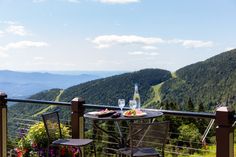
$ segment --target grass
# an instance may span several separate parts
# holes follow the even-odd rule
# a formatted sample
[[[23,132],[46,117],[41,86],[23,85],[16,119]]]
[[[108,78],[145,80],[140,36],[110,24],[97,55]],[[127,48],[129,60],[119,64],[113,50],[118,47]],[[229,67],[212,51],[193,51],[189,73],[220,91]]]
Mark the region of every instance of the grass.
[[[42,114],[46,112],[50,109],[52,109],[56,107],[56,105],[51,105],[43,109],[39,112],[31,116],[33,117],[37,117],[37,116]],[[60,90],[60,92],[56,98],[55,101],[58,102],[62,93],[64,92],[64,90]]]
[[[192,157],[216,157],[216,145],[211,145],[213,146],[209,146],[205,149],[201,149],[202,151],[202,153],[195,153],[192,155],[180,155],[184,152],[179,152],[179,153],[178,157],[187,157],[185,156]],[[234,156],[236,156],[236,145],[234,145]],[[172,154],[167,154],[166,152],[166,156],[168,157],[172,157]]]
[[[156,85],[155,85],[151,87],[153,90],[153,97],[146,101],[144,105],[142,106],[147,107],[148,107],[152,104],[157,102],[161,102],[160,90],[162,85],[163,85],[164,82],[161,83]],[[172,72],[174,73],[171,73],[172,78],[177,78],[176,72]]]
[[[151,104],[155,102],[158,102],[159,101],[160,103],[161,99],[160,94],[160,89],[163,83],[164,82],[161,83],[151,87],[153,90],[153,94],[154,96],[150,99],[147,101],[148,102],[143,105],[146,107],[147,107]]]
[[[176,72],[172,72],[171,74],[172,78],[177,78]]]
[[[191,157],[204,157],[202,156],[207,157],[215,157],[216,155],[216,146],[214,145],[215,146],[210,146],[206,149],[207,153],[202,154],[198,154],[196,153],[190,156]],[[236,156],[236,145],[234,145],[234,156]]]

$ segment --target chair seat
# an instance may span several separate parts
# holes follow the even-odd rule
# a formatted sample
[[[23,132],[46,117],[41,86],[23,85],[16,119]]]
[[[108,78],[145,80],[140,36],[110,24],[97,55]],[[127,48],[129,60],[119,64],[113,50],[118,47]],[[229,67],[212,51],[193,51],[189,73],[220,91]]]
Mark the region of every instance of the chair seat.
[[[94,141],[90,139],[58,139],[60,140],[53,141],[52,144],[54,145],[58,145],[73,146],[84,146],[91,143],[92,142]]]
[[[146,147],[143,147],[139,148],[133,148],[133,155],[134,157],[147,156],[155,156],[160,157],[160,154],[153,148]],[[119,153],[122,154],[126,155],[131,156],[131,148],[121,148],[123,149],[119,149]]]

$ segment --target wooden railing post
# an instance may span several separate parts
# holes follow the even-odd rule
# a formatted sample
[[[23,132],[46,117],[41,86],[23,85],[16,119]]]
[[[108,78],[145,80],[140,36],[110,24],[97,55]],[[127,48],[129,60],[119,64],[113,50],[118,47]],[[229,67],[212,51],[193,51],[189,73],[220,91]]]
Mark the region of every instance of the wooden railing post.
[[[79,98],[74,98],[71,102],[71,120],[72,134],[72,138],[84,138],[84,119],[83,114],[84,116],[85,106],[84,108],[85,101],[83,99]]]
[[[5,93],[1,92],[0,93],[0,157],[7,157],[7,100],[6,102],[7,95]]]
[[[216,157],[233,157],[234,155],[234,129],[232,125],[233,125],[234,121],[234,113],[235,113],[233,109],[229,107],[219,107],[216,112],[216,140],[217,144],[216,151]]]

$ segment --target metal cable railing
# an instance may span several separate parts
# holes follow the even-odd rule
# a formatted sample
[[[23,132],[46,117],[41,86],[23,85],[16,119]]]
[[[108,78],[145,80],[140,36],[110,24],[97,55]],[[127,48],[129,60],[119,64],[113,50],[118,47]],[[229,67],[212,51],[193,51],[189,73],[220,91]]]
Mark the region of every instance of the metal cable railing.
[[[10,98],[6,98],[6,101],[11,102],[15,102],[20,103],[20,102],[24,103],[28,103],[43,104],[57,105],[66,106],[70,106],[71,104],[72,103],[64,102],[49,101],[43,100],[28,99],[22,99]]]
[[[211,150],[206,150],[199,148],[193,148],[188,146],[180,145],[174,145],[170,143],[169,142],[166,146],[166,148],[167,148],[165,152],[169,154],[173,154],[185,156],[189,156],[191,154],[184,152],[179,151],[182,150],[187,150],[199,152],[203,154],[206,153],[215,153]],[[164,113],[164,115],[178,116],[183,117],[189,117],[200,118],[215,119],[215,113],[199,113],[193,112],[173,111],[166,110],[148,109],[142,109],[145,110],[160,111]],[[24,99],[13,99],[7,98],[6,100],[10,102],[16,102],[40,104],[46,104],[62,106],[71,106],[71,103],[65,102],[44,101],[40,100]],[[118,144],[117,142],[113,142],[114,138],[112,136],[108,136],[104,134],[98,134],[96,138],[101,139],[99,142],[105,145],[110,145],[114,147]],[[18,124],[25,127],[25,131],[32,125],[30,124],[38,121],[36,119],[36,121],[32,119],[23,119],[15,117],[14,119],[15,121],[19,121]],[[110,109],[119,110],[119,107],[113,106],[100,105],[90,104],[84,104],[87,110],[88,109],[95,109],[93,110],[109,108]],[[91,125],[91,123],[86,123],[84,124],[88,124],[85,129],[86,133],[89,130],[94,129]],[[108,154],[106,155],[112,155],[111,151],[115,149],[107,147],[105,152]],[[175,142],[189,143],[191,141],[177,139]],[[170,135],[174,134],[173,135],[177,136],[180,134],[177,132],[169,132]],[[195,141],[191,143],[201,146],[201,142],[195,142]],[[122,126],[121,128],[125,130],[126,129],[128,129],[128,127]],[[112,127],[112,125],[107,124],[106,123],[107,127]],[[111,139],[112,141],[111,143],[109,140],[103,140],[105,139]],[[125,106],[124,110],[130,109],[126,107]],[[117,131],[111,131],[111,133],[115,133]],[[236,115],[234,115],[234,119],[236,119]],[[127,136],[127,133],[124,133],[125,136]],[[168,138],[169,141],[171,141],[171,138]],[[65,123],[70,124],[68,121]],[[211,144],[214,145],[214,143]]]
[[[207,150],[196,148],[189,147],[183,146],[178,146],[170,144],[167,144],[166,147],[167,148],[165,152],[168,154],[176,154],[186,156],[192,155],[190,154],[178,152],[170,151],[167,150],[173,150],[173,147],[175,151],[177,149],[181,150],[181,149],[197,151],[198,152],[205,153],[212,152],[211,150]],[[119,144],[116,142],[111,142],[110,140],[116,140],[111,136],[109,136],[105,134],[98,134],[96,138],[101,140],[96,141],[99,143],[103,143],[105,145],[113,145],[113,147],[117,146]],[[34,121],[30,119],[25,119],[15,118],[16,121],[20,121],[19,124],[24,124],[26,126],[31,126],[35,123],[32,122],[34,122],[36,123],[40,121]],[[111,148],[106,147],[102,148],[107,151],[104,151],[103,152],[104,154],[109,155],[109,154],[112,155],[112,153],[110,152],[113,150],[115,150]],[[86,124],[88,124],[89,129],[92,129],[92,123],[87,123],[86,121]],[[106,127],[112,127],[112,125],[107,124]],[[128,127],[121,127],[124,129],[128,129]],[[112,133],[116,133],[116,131],[109,131]],[[188,142],[190,141],[185,141],[183,139],[182,142]],[[108,139],[109,138],[109,141],[104,139]],[[169,134],[172,134],[170,131]],[[178,133],[173,133],[176,134],[180,134]],[[167,140],[171,140],[170,138]],[[112,149],[109,151],[107,150]],[[182,141],[181,140],[177,140],[180,141]],[[95,130],[98,131],[100,130]],[[198,144],[200,144],[199,142]]]

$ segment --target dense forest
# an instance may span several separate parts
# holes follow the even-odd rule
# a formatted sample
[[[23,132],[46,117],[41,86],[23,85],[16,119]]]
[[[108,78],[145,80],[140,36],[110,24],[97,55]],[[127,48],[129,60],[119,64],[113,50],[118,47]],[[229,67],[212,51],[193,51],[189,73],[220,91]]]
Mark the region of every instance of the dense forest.
[[[140,94],[142,98],[142,102],[144,102],[150,98],[151,91],[150,90],[151,86],[158,84],[167,80],[171,78],[171,74],[169,71],[158,69],[146,69],[138,71],[135,72],[122,74],[92,81],[71,87],[65,90],[62,94],[60,98],[61,101],[69,101],[76,97],[83,97],[86,101],[86,103],[98,104],[113,105],[117,105],[117,101],[119,98],[123,98],[127,101],[133,97],[134,89],[134,84],[137,83],[138,85]]]
[[[161,89],[161,93],[160,93],[162,101],[167,101],[176,103],[183,106],[187,102],[190,97],[194,104],[199,104],[203,103],[207,110],[213,110],[217,103],[222,103],[227,101],[227,99],[230,104],[234,104],[236,101],[236,49],[229,51],[213,57],[205,61],[190,65],[180,69],[176,71],[176,77],[172,78],[162,84]],[[184,107],[181,108],[184,109]]]

